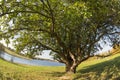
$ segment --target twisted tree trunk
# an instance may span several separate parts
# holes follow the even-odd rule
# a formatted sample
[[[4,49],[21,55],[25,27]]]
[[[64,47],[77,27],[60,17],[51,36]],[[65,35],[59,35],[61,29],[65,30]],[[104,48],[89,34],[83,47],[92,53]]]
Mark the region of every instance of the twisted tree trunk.
[[[70,62],[67,64],[66,63],[66,67],[65,70],[66,68],[66,73],[76,73],[76,69],[79,64]]]

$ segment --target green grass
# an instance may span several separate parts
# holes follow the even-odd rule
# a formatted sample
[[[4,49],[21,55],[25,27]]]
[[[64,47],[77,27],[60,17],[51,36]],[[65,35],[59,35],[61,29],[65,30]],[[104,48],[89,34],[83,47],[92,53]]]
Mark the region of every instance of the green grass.
[[[33,66],[23,65],[17,64],[13,64],[9,62],[3,61],[5,60],[0,59],[0,80],[55,80],[53,79],[57,80],[58,77],[62,76],[64,71],[64,67],[49,67],[45,66],[47,67],[43,66]]]
[[[80,65],[79,65],[77,74],[73,75],[75,76],[74,80],[120,80],[120,54],[115,54],[115,55],[108,57],[107,57],[103,59],[97,59],[91,60],[84,62]]]
[[[15,64],[5,61],[1,59],[0,60],[0,80],[59,80],[59,78],[65,74],[64,71],[64,67],[62,66],[58,67],[42,66],[31,66],[27,65]],[[74,78],[70,80],[120,80],[120,54],[115,54],[115,55],[101,59],[94,59],[96,58],[90,59],[80,64],[78,68],[77,69],[77,73],[71,76],[75,77]]]

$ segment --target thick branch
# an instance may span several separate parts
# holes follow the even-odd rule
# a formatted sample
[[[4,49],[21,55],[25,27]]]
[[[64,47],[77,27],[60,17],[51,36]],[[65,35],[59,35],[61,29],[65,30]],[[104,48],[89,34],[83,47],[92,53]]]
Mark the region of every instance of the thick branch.
[[[1,36],[6,34],[10,32],[19,31],[23,30],[34,31],[40,31],[45,32],[49,34],[50,34],[50,32],[46,30],[42,29],[34,30],[35,29],[25,28],[14,28],[16,29],[11,29],[7,32],[0,34]]]
[[[58,35],[58,34],[54,32],[54,36],[56,39],[59,45],[64,48],[66,47],[64,43]]]
[[[76,62],[75,54],[74,56],[69,50],[69,55],[70,55],[74,62]]]
[[[55,21],[55,16],[53,15],[53,11],[50,4],[48,0],[47,1],[47,2],[49,9],[52,21],[52,25],[51,30],[54,34]]]
[[[66,61],[60,58],[56,58],[57,61],[62,63],[66,63]]]
[[[54,49],[49,46],[48,46],[45,44],[41,42],[33,37],[34,41],[38,43],[43,47],[53,51],[57,53],[61,53],[60,52]]]
[[[38,40],[34,38],[34,41],[37,42],[43,47],[53,51],[53,52],[57,52],[55,53],[60,54],[58,55],[64,59],[64,60],[59,61],[61,62],[65,62],[66,61],[65,58],[66,60],[65,55],[58,51],[49,46],[48,46],[45,44],[44,44]]]
[[[85,61],[91,57],[95,56],[93,55],[90,56],[90,55],[78,61],[78,64],[84,61]]]

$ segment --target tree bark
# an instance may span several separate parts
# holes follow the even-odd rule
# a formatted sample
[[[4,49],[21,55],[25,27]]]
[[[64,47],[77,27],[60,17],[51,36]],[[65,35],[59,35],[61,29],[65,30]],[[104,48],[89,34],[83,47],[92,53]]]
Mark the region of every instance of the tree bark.
[[[66,64],[66,73],[76,73],[76,69],[78,65],[77,63],[72,64],[68,63],[70,64]]]

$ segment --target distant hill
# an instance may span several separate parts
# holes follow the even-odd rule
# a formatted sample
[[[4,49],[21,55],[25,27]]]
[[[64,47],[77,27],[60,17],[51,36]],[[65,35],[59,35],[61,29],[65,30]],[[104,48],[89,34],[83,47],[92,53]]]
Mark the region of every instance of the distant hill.
[[[107,58],[99,59],[94,59],[86,61],[79,65],[78,72],[76,75],[76,78],[73,80],[120,80],[120,53],[116,54],[115,54],[111,56],[105,57]]]
[[[109,51],[113,54],[120,53],[120,45],[116,45],[118,46],[114,46],[112,49],[112,50]]]
[[[2,44],[0,42],[0,51],[3,51],[11,55],[22,58],[27,59],[31,59],[29,58],[24,56],[19,54],[20,53],[16,53],[13,49],[6,47]]]
[[[6,47],[0,43],[0,50],[5,52],[11,55],[22,58],[27,59],[31,59],[44,60],[56,62],[55,60],[46,59],[42,58],[30,58],[23,55],[19,53],[16,53],[14,50],[7,47]]]
[[[100,53],[94,56],[99,57],[103,57],[104,58],[105,57],[112,56],[112,55],[120,53],[120,45],[116,45],[118,46],[114,46],[112,49],[105,52]]]

